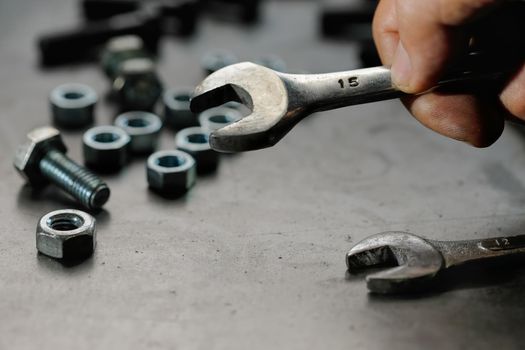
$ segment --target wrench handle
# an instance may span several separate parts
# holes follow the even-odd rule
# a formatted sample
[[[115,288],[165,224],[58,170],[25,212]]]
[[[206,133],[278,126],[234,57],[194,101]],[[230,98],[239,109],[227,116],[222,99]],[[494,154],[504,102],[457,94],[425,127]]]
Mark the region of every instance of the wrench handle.
[[[491,259],[512,255],[525,254],[525,235],[518,236],[491,238],[480,240],[452,241],[434,241],[431,243],[439,249],[445,261],[446,267],[456,266],[466,263]]]
[[[298,108],[304,109],[310,112],[334,109],[347,106],[402,97],[404,93],[398,90],[392,83],[390,69],[383,66],[350,71],[321,74],[290,74],[278,73],[289,86],[288,91],[294,91],[294,99],[289,102],[294,102]]]
[[[382,66],[349,71],[321,74],[309,74],[299,75],[279,73],[292,88],[288,90],[296,92],[294,96],[297,105],[311,112],[325,110],[329,110],[347,106],[403,97],[408,95],[396,88],[392,81],[390,68]],[[493,54],[475,52],[471,53],[452,71],[445,75],[444,79],[429,91],[437,89],[445,91],[465,91],[470,92],[491,91],[497,92],[506,76],[512,72],[517,63],[522,63],[525,55],[520,49],[511,57],[497,57]],[[502,60],[508,61],[503,64]]]
[[[493,251],[501,251],[512,250],[521,248],[525,248],[525,234],[520,236],[508,237],[503,237],[488,239],[484,240],[480,242],[480,247]]]

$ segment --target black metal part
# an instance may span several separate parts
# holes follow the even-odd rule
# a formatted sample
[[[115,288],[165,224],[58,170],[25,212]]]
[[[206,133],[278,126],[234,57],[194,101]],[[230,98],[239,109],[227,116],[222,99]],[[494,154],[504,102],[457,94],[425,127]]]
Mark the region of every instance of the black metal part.
[[[249,24],[252,24],[257,22],[260,16],[260,0],[201,0],[205,11],[217,18]]]
[[[159,0],[139,1],[141,0],[82,0],[82,11],[85,18],[91,21],[108,19],[116,15],[139,11],[147,7],[159,8],[162,19],[162,24],[163,32],[166,33],[184,36],[191,35],[195,30],[200,10],[200,5],[198,0],[167,0],[163,1]]]
[[[381,64],[377,50],[375,47],[372,36],[372,22],[377,4],[377,0],[364,0],[349,5],[347,1],[327,0],[321,13],[321,33],[324,37],[332,39],[357,42],[359,46],[359,57],[363,67],[371,67]]]
[[[382,64],[380,57],[374,42],[371,38],[370,40],[364,41],[359,45],[359,58],[361,62],[363,67],[369,67],[378,66]]]
[[[112,37],[131,34],[139,36],[144,42],[147,49],[153,53],[157,53],[159,38],[165,34],[174,34],[182,36],[191,35],[195,30],[199,12],[198,0],[147,1],[115,0],[84,0],[82,4],[83,14],[88,21],[77,27],[42,35],[37,42],[41,55],[41,65],[50,66],[91,60],[96,59],[100,47]]]
[[[41,56],[41,64],[44,66],[51,66],[69,63],[87,61],[96,59],[100,47],[106,43],[112,37],[131,34],[139,36],[144,42],[149,51],[156,53],[161,33],[160,23],[158,14],[152,13],[140,12],[138,13],[125,14],[113,17],[109,20],[105,20],[88,23],[75,29],[66,30],[44,35],[39,38],[38,44]]]
[[[90,21],[98,20],[107,19],[116,15],[131,12],[137,11],[141,5],[139,1],[133,0],[83,0],[81,4],[83,14],[86,19]]]
[[[363,0],[358,3],[350,4],[345,1],[328,1],[325,5],[321,13],[321,28],[323,36],[331,38],[351,40],[367,40],[372,37],[371,26],[377,2],[376,0]]]

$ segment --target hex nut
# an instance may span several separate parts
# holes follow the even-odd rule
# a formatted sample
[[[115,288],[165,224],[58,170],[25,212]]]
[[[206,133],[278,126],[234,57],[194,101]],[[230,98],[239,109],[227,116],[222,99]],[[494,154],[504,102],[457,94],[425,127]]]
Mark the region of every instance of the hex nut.
[[[131,140],[130,136],[121,128],[114,126],[100,126],[89,129],[83,134],[83,146],[84,160],[87,167],[103,172],[114,172],[119,170],[126,164],[127,160],[128,147]]]
[[[36,244],[37,250],[41,253],[54,258],[68,260],[82,259],[92,255],[96,245],[96,221],[94,217],[84,212],[78,210],[66,209],[51,212],[43,216],[39,221],[36,230]]]
[[[83,84],[69,83],[60,85],[51,91],[50,98],[51,111],[53,118],[53,123],[58,126],[65,128],[74,129],[85,127],[93,123],[94,119],[94,109],[98,99],[96,92],[90,87]]]
[[[121,111],[139,110],[152,111],[163,90],[163,86],[156,72],[155,64],[151,59],[145,58],[134,58],[123,61],[120,66],[117,76],[113,82],[113,90],[120,107]]]
[[[150,188],[160,194],[169,195],[180,195],[185,193],[196,183],[196,165],[195,161],[191,155],[185,152],[177,150],[166,150],[157,152],[151,155],[147,161],[147,178]]]
[[[193,127],[184,129],[178,132],[175,137],[175,142],[176,148],[192,155],[197,164],[197,172],[200,174],[207,174],[216,171],[219,163],[219,153],[211,149],[209,142],[209,133],[208,133],[200,127]]]
[[[14,165],[18,172],[33,186],[40,186],[44,185],[48,182],[41,173],[39,166],[40,161],[43,157],[48,149],[56,149],[66,154],[67,148],[63,142],[59,131],[52,127],[42,127],[33,130],[27,134],[27,141],[19,147],[17,148],[14,161]]]
[[[133,35],[125,35],[123,36],[115,37],[109,40],[106,45],[101,56],[101,65],[107,77],[113,80],[117,75],[120,69],[120,65],[126,60],[136,58],[150,58],[150,56],[144,47],[143,41],[139,36]]]
[[[197,117],[190,109],[190,101],[192,94],[191,89],[169,89],[163,93],[164,114],[164,118],[166,125],[173,129],[178,130],[199,125]]]
[[[207,53],[203,56],[201,60],[201,64],[205,74],[206,75],[212,74],[218,70],[230,65],[237,63],[239,60],[233,53],[225,51],[216,51]]]
[[[132,153],[139,154],[148,154],[152,152],[157,148],[159,135],[162,128],[162,120],[156,115],[148,112],[140,111],[131,111],[119,115],[115,120],[115,125],[125,131],[130,136],[131,140],[129,148]]]
[[[202,128],[205,132],[210,133],[214,131],[224,127],[241,119],[243,115],[236,109],[224,106],[225,107],[220,107],[209,109],[203,112],[199,116],[199,122]]]

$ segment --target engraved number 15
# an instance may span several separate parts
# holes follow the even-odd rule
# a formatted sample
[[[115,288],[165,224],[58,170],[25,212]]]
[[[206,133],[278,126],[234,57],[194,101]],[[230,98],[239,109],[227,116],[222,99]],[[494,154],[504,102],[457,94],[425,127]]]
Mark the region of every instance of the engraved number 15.
[[[346,87],[356,87],[360,84],[359,83],[358,77],[351,77],[346,81],[342,79],[341,79],[337,82],[339,83],[341,88],[343,89]]]

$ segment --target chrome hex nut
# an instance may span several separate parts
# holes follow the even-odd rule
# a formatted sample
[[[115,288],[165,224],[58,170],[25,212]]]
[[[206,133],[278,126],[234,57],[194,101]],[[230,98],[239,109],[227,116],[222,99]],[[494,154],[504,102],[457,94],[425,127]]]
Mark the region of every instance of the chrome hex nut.
[[[83,147],[84,159],[86,166],[99,171],[106,172],[114,172],[119,170],[126,164],[128,157],[128,149],[131,139],[129,135],[125,131],[118,127],[114,126],[99,126],[90,129],[83,134]]]
[[[96,219],[83,211],[69,209],[54,211],[45,215],[39,220],[36,231],[36,244],[37,250],[41,253],[54,258],[68,260],[73,260],[85,258],[92,254],[96,245]]]
[[[40,171],[39,165],[40,161],[49,149],[55,149],[64,153],[67,151],[66,147],[62,140],[60,133],[57,129],[50,127],[42,127],[33,130],[27,134],[27,141],[19,147],[18,147],[15,155],[14,164],[17,171],[33,186],[41,186],[47,184],[47,181]]]
[[[176,148],[192,155],[197,164],[197,172],[200,174],[207,174],[216,171],[219,163],[219,153],[211,149],[209,142],[209,133],[200,127],[193,127],[184,129],[178,132],[175,137],[175,142]]]
[[[130,151],[136,154],[148,154],[152,152],[156,149],[160,132],[162,128],[162,121],[158,116],[152,113],[140,111],[131,111],[119,115],[115,120],[115,125],[125,131],[131,137],[130,147]]]
[[[180,195],[186,193],[196,182],[196,163],[192,156],[185,152],[177,150],[168,150],[164,151],[159,151],[151,155],[147,161],[147,177],[148,183],[151,189],[160,194],[167,195]]]
[[[94,109],[98,99],[96,92],[90,87],[83,84],[70,83],[63,84],[53,89],[50,95],[50,102],[53,119],[54,124],[61,127],[71,129],[81,128],[93,123],[94,119]]]
[[[120,66],[119,72],[113,83],[113,88],[120,106],[121,110],[125,111],[134,110],[143,110],[150,111],[153,109],[163,90],[163,86],[156,72],[155,64],[151,59],[145,58],[126,59]]]

